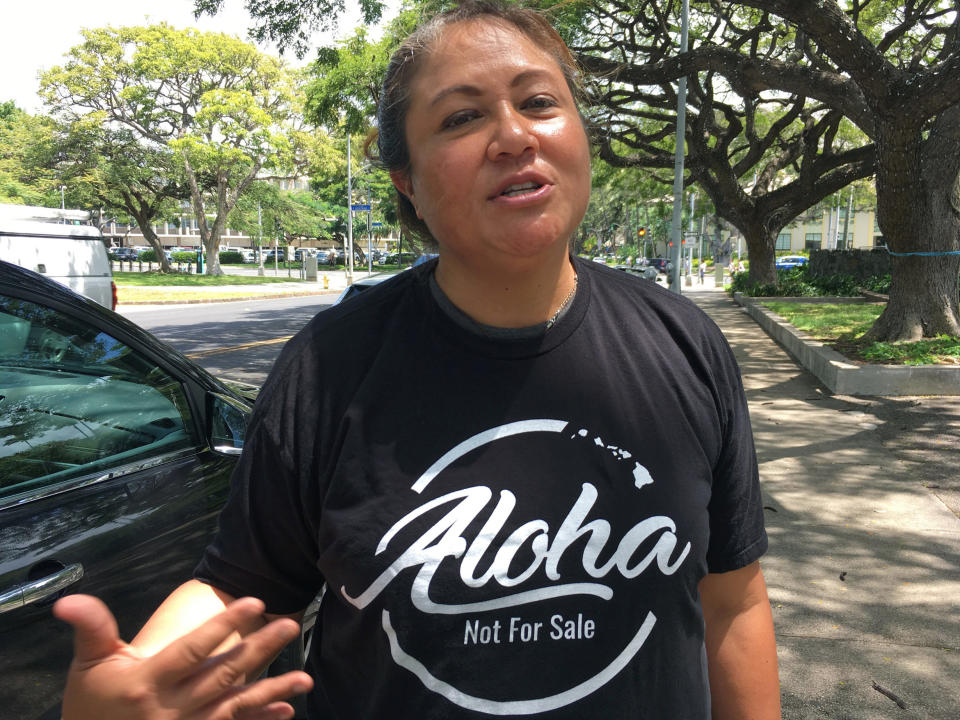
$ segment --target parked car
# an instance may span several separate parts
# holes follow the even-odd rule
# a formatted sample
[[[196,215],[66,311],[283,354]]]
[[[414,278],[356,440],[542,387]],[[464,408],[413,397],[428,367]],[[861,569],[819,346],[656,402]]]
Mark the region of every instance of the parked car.
[[[276,250],[271,248],[263,251],[265,262],[273,262],[276,257],[276,261],[284,261],[285,257],[285,252],[284,248],[277,248]]]
[[[776,269],[783,269],[797,267],[805,265],[809,262],[808,258],[804,256],[794,255],[789,255],[776,258],[775,265]]]
[[[318,250],[314,248],[297,248],[294,253],[294,257],[295,261],[303,261],[304,257],[314,257],[318,256]]]
[[[338,304],[363,292],[379,284],[384,281],[394,277],[394,273],[384,275],[375,275],[360,279],[347,286],[341,293],[333,303]]]
[[[615,265],[615,268],[632,275],[637,275],[645,279],[652,280],[656,280],[658,273],[656,268],[651,266],[638,265],[636,266],[623,264]]]
[[[413,261],[412,267],[416,267],[429,261],[439,256],[439,253],[422,253]]]
[[[256,251],[251,248],[246,248],[238,250],[242,257],[244,263],[252,263],[257,262],[257,258]]]
[[[125,262],[133,262],[138,260],[139,252],[133,248],[127,247],[113,247],[108,250],[108,254],[113,260]]]
[[[660,273],[668,273],[672,270],[673,266],[671,261],[665,258],[651,258],[646,261],[647,265],[655,268]]]
[[[116,614],[121,636],[130,639],[166,595],[188,577],[215,530],[217,514],[226,497],[230,475],[243,443],[246,421],[257,388],[222,382],[133,323],[56,283],[21,267],[0,261],[0,648],[0,719],[36,720],[60,717],[58,705],[72,650],[72,631],[51,616],[50,605],[65,593],[84,592],[103,598]]]
[[[413,263],[419,256],[417,253],[405,251],[399,254],[395,251],[386,254],[382,257],[379,263],[384,265],[391,264],[396,265],[398,264],[398,260],[403,264]]]

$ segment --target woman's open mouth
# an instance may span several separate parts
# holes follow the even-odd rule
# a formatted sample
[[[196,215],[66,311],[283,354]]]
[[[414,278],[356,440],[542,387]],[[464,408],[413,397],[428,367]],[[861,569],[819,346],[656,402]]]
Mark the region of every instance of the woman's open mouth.
[[[540,189],[544,185],[533,182],[526,182],[524,183],[516,184],[510,186],[500,193],[501,196],[512,197],[516,197],[527,194]]]

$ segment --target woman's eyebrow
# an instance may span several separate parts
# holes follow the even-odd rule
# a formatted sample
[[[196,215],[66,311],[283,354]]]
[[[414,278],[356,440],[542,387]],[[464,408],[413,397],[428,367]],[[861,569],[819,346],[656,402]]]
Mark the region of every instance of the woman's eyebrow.
[[[434,95],[429,104],[430,108],[434,106],[450,95],[459,94],[475,97],[482,95],[484,90],[474,85],[466,84],[458,84],[443,89]],[[527,82],[536,80],[546,77],[552,77],[551,73],[542,69],[531,69],[520,72],[516,75],[510,83],[510,87],[514,88]]]
[[[448,87],[443,89],[436,94],[429,103],[430,107],[434,106],[450,95],[459,94],[475,97],[482,94],[482,90],[476,86],[465,84],[461,84]]]

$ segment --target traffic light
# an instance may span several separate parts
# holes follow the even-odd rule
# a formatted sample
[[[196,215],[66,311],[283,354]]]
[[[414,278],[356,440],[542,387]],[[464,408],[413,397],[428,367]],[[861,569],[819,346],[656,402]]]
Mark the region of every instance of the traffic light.
[[[641,227],[637,229],[637,234],[638,238],[644,238],[646,234],[647,231],[645,227]]]

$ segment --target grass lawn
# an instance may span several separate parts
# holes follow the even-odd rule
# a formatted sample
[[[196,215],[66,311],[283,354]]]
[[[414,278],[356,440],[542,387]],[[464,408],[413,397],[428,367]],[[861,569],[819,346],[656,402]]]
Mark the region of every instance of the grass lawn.
[[[883,310],[883,304],[861,304],[799,303],[765,300],[762,304],[785,319],[797,328],[822,341],[852,360],[868,363],[913,365],[944,364],[960,364],[960,338],[942,335],[936,339],[901,343],[869,343],[861,340],[862,335],[867,331]]]
[[[286,282],[301,282],[300,278],[296,275],[288,278],[285,274],[280,276],[245,276],[229,275],[215,276],[188,274],[164,274],[157,272],[113,272],[114,282],[119,286],[182,286],[197,287],[243,285]]]

